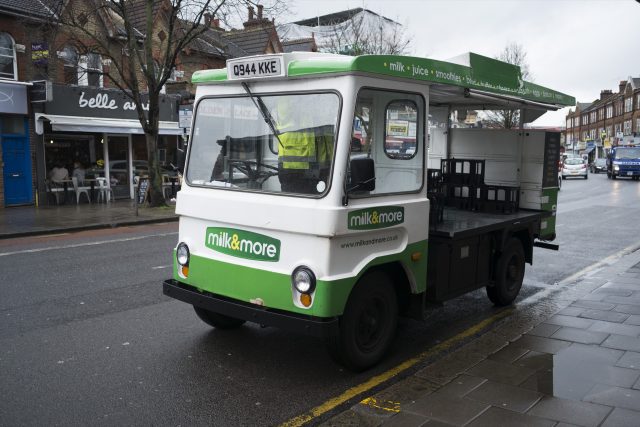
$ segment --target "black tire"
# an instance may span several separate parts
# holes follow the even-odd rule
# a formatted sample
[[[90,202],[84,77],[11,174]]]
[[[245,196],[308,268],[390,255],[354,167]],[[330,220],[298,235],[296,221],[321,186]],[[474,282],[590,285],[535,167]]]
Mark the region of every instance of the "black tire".
[[[397,328],[398,310],[397,296],[391,280],[383,272],[373,272],[367,274],[360,279],[350,295],[339,323],[339,335],[328,340],[327,344],[329,352],[334,359],[352,371],[361,372],[376,365],[384,356],[391,346]]]
[[[486,288],[488,298],[497,306],[503,306],[510,305],[516,298],[521,288],[525,271],[525,255],[521,240],[512,237],[506,244],[497,262],[494,278],[494,283]]]
[[[611,179],[611,175],[608,171],[607,173],[607,178],[610,179]]]
[[[612,179],[615,179],[613,180],[617,179],[617,176],[616,175],[612,173]]]
[[[193,306],[196,313],[199,318],[204,322],[209,325],[218,329],[222,329],[224,330],[237,328],[243,325],[247,321],[231,317],[207,310],[201,307]]]
[[[585,174],[584,179],[588,179],[588,175],[586,175]]]

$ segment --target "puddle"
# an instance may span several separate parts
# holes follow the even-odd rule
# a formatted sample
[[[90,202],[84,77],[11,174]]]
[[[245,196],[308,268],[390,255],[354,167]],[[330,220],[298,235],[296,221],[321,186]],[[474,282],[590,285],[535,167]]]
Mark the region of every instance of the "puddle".
[[[640,376],[640,371],[614,366],[624,352],[623,351],[579,344],[574,344],[554,355],[532,351],[524,355],[513,364],[535,370],[535,374],[529,377],[520,387],[536,391],[551,396],[575,400],[581,400],[598,384],[630,388]]]

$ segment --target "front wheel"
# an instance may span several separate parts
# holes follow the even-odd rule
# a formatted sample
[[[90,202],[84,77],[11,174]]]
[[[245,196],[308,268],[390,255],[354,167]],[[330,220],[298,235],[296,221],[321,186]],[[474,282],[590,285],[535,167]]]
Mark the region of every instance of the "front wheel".
[[[525,271],[525,253],[521,241],[516,238],[511,238],[506,244],[497,262],[494,278],[494,283],[486,288],[488,298],[497,306],[505,306],[511,304],[517,296],[521,288]]]
[[[375,272],[367,274],[360,279],[353,290],[347,302],[344,313],[340,319],[338,336],[330,338],[328,342],[328,349],[332,357],[352,371],[360,372],[376,365],[383,357],[389,348],[395,335],[397,326],[398,310],[397,296],[391,280],[383,272]]]
[[[218,329],[222,329],[224,330],[237,328],[244,324],[247,321],[231,317],[207,310],[201,307],[193,306],[196,313],[199,318],[207,324]]]

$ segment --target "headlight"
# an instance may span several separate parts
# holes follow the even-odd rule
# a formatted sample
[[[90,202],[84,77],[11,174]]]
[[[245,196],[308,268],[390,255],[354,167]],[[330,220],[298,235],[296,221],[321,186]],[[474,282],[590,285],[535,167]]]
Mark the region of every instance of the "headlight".
[[[614,167],[613,167],[615,171],[619,171],[619,165],[614,165]]]
[[[300,266],[295,269],[292,274],[292,283],[296,290],[301,293],[306,294],[311,294],[315,290],[316,284],[316,278],[313,272],[309,268],[304,266]]]
[[[176,258],[178,263],[183,266],[187,266],[189,264],[190,254],[188,247],[185,243],[182,242],[178,244],[176,251]]]

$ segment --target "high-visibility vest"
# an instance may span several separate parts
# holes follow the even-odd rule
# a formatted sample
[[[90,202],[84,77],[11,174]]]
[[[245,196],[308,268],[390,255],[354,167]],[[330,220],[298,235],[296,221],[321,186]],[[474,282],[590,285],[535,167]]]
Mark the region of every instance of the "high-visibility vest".
[[[313,130],[302,130],[298,131],[284,132],[279,135],[281,145],[279,148],[279,165],[284,169],[307,170],[311,168],[317,168],[321,169],[330,167],[331,158],[333,153],[333,135],[329,134],[321,134],[317,135]]]

